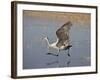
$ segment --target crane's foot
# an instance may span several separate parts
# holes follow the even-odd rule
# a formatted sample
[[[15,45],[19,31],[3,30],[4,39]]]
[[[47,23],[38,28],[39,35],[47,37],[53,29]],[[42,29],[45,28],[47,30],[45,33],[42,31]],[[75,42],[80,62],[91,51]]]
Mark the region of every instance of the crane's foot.
[[[69,57],[72,55],[68,54]]]
[[[47,53],[47,55],[59,56],[58,54],[51,53]]]

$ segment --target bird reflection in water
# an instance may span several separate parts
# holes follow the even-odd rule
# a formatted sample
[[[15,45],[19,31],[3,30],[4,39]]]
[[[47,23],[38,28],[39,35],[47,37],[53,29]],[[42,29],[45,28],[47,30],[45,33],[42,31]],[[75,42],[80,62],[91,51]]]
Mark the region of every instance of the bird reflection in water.
[[[54,61],[46,63],[47,66],[53,65],[57,65],[57,67],[64,67],[62,66],[61,66],[59,61]],[[70,67],[70,65],[71,61],[69,60],[65,62],[66,66],[65,64],[66,67]]]
[[[69,67],[70,67],[71,61],[70,59],[65,60],[65,63],[64,64],[66,65],[62,66],[59,60],[59,56],[55,54],[51,53],[47,53],[47,55],[49,55],[56,56],[56,60],[49,62],[46,63],[47,66],[56,65],[56,67],[66,67],[64,66]],[[72,56],[70,54],[70,49],[71,45],[70,47],[66,49],[68,57]]]

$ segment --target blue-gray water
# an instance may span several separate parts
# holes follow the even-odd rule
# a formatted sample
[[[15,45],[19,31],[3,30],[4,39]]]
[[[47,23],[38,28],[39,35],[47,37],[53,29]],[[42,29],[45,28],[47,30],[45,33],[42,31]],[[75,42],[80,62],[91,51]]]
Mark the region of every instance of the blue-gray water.
[[[48,68],[65,67],[76,67],[85,66],[89,66],[91,65],[90,45],[90,28],[89,24],[85,24],[80,26],[79,24],[73,22],[73,25],[70,31],[70,38],[72,46],[69,52],[70,54],[72,56],[68,57],[68,54],[67,56],[68,51],[61,51],[59,56],[47,55],[48,51],[46,41],[41,39],[46,36],[50,37],[49,38],[50,43],[56,41],[56,31],[59,27],[65,23],[53,20],[44,19],[27,16],[24,16],[24,20],[23,33],[23,69],[29,69],[44,68]]]

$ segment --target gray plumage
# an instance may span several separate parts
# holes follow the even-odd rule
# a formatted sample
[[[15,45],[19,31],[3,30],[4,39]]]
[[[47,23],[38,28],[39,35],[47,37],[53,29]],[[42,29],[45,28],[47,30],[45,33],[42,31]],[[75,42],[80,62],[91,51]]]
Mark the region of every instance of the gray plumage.
[[[56,42],[54,42],[50,44],[47,36],[46,38],[45,36],[44,40],[46,40],[48,46],[48,50],[50,50],[52,48],[57,50],[59,54],[60,49],[61,50],[64,50],[71,49],[69,48],[73,46],[71,45],[70,44],[69,35],[69,31],[72,25],[73,24],[69,21],[67,22],[60,27],[56,32],[57,38]],[[69,52],[68,55],[69,57]]]
[[[60,48],[61,46],[65,46],[65,49],[68,45],[69,47],[69,31],[72,25],[73,24],[69,21],[67,22],[60,27],[56,32],[56,33],[58,39],[58,43],[55,45]]]

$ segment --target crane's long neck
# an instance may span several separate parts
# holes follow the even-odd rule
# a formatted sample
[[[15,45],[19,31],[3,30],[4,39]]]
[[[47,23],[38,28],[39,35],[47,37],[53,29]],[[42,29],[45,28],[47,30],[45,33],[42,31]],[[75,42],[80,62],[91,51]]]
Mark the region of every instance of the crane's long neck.
[[[47,43],[48,46],[50,46],[49,40],[47,39],[45,39]]]

